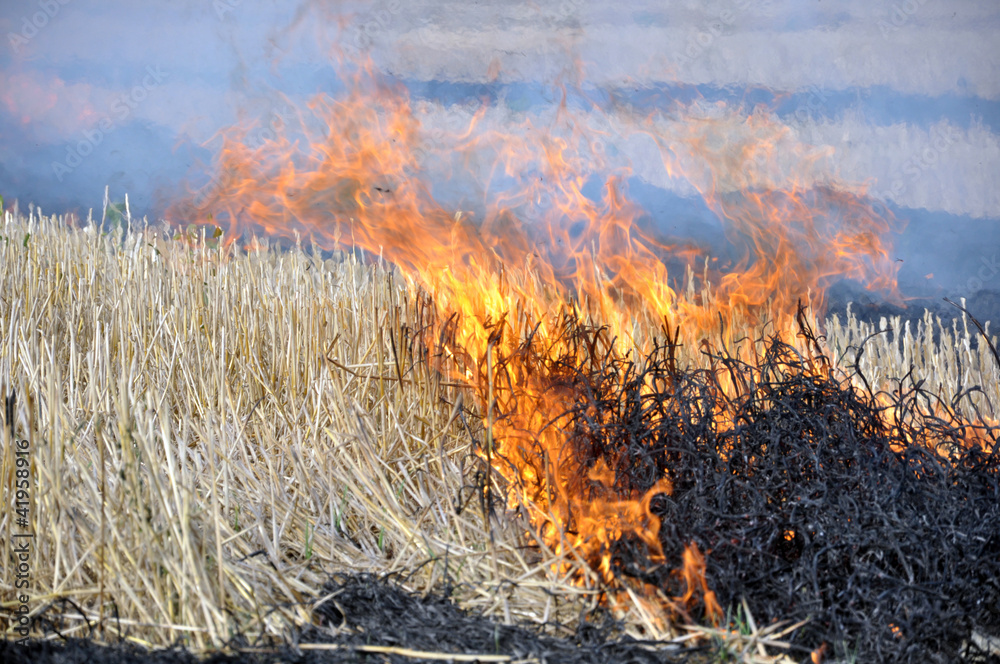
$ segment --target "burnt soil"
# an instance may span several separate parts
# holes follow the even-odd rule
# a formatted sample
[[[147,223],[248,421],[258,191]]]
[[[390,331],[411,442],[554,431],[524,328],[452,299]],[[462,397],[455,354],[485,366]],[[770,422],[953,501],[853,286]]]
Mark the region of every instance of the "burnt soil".
[[[713,651],[709,648],[691,648],[637,641],[620,635],[619,626],[601,609],[583,617],[571,637],[546,635],[544,626],[503,625],[460,609],[444,594],[419,595],[405,591],[395,578],[379,578],[369,575],[341,575],[331,578],[318,596],[333,596],[314,610],[313,624],[303,626],[285,642],[251,643],[237,635],[226,650],[201,659],[181,647],[151,651],[127,643],[105,646],[80,638],[30,641],[25,647],[12,641],[0,642],[0,660],[8,664],[140,664],[195,664],[199,662],[218,664],[289,662],[294,664],[365,662],[415,663],[448,660],[440,655],[434,659],[412,654],[377,652],[372,645],[441,654],[507,655],[516,660],[577,664],[612,662],[643,664],[661,662],[708,662]],[[303,644],[335,645],[334,649],[314,650]],[[42,615],[42,626],[53,633],[59,625],[47,623]]]

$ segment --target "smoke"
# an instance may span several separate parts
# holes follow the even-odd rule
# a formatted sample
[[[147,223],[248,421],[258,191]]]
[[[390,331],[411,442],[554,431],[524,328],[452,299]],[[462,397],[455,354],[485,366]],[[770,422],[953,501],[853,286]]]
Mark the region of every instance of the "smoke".
[[[632,195],[667,232],[713,237],[718,222],[697,199],[697,183],[667,171],[656,146],[625,129],[633,117],[653,116],[669,136],[685,118],[670,114],[679,106],[714,114],[735,131],[752,115],[762,113],[787,128],[787,145],[811,145],[823,158],[807,166],[787,152],[765,176],[776,183],[793,176],[821,184],[831,178],[863,184],[873,199],[910,224],[897,243],[905,277],[924,288],[954,290],[977,276],[967,268],[984,246],[1000,246],[1000,56],[992,46],[1000,11],[992,2],[941,3],[907,0],[886,6],[853,0],[812,4],[731,0],[671,5],[644,0],[613,4],[558,0],[519,3],[411,2],[220,2],[77,3],[72,0],[26,0],[4,3],[0,11],[0,196],[35,202],[52,212],[100,207],[106,184],[116,200],[128,193],[134,211],[156,218],[190,181],[206,184],[208,175],[198,175],[218,148],[217,132],[239,121],[253,129],[250,136],[262,141],[316,93],[342,90],[338,58],[368,58],[376,69],[408,89],[431,134],[440,118],[471,113],[488,104],[483,127],[500,129],[557,112],[564,90],[573,109],[599,130],[608,162],[630,168]]]

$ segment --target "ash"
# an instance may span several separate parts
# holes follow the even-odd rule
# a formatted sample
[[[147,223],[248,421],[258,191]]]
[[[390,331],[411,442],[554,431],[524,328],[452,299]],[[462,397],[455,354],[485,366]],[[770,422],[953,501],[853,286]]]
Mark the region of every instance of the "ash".
[[[704,346],[710,369],[686,370],[676,365],[674,344],[662,343],[641,360],[595,353],[557,368],[579,396],[572,408],[571,444],[583,467],[602,460],[615,470],[615,486],[623,497],[640,494],[664,476],[673,483],[672,493],[655,496],[650,509],[662,519],[660,534],[667,565],[649,565],[642,544],[624,539],[612,546],[615,574],[623,582],[638,578],[676,597],[682,593],[679,570],[684,547],[693,541],[705,555],[707,584],[732,617],[744,598],[757,625],[808,620],[790,639],[809,650],[827,644],[827,657],[864,662],[1000,661],[997,652],[984,652],[978,645],[1000,634],[1000,429],[962,419],[954,404],[943,403],[923,390],[917,376],[906,376],[891,393],[874,394],[863,375],[835,377],[814,334],[800,314],[800,335],[814,352],[806,355],[775,337],[766,340],[764,356],[749,360]],[[586,349],[605,331],[578,327],[571,331]],[[685,619],[705,620],[696,606]]]

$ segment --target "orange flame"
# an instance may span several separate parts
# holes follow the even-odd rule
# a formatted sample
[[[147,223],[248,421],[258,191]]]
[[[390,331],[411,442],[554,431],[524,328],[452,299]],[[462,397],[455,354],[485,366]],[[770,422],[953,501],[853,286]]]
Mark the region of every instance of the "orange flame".
[[[563,104],[552,120],[528,122],[506,132],[492,127],[484,107],[434,145],[425,140],[427,133],[404,91],[383,83],[364,66],[351,81],[350,92],[338,100],[320,95],[274,139],[250,148],[246,140],[250,127],[226,131],[216,165],[217,178],[169,213],[176,220],[226,223],[230,243],[248,231],[288,237],[303,235],[328,248],[353,246],[381,256],[398,266],[414,290],[429,293],[444,323],[436,340],[454,361],[454,374],[479,394],[491,442],[484,454],[514,491],[512,501],[528,510],[538,540],[565,561],[558,570],[572,570],[574,560],[586,563],[605,582],[614,584],[610,545],[626,536],[645,544],[651,561],[663,561],[658,519],[649,508],[651,499],[672,489],[664,478],[643,494],[623,495],[615,487],[615,459],[581,469],[565,439],[566,409],[572,398],[539,360],[518,355],[521,342],[531,334],[542,361],[581,352],[559,332],[561,315],[606,322],[611,353],[647,344],[644,330],[681,326],[692,338],[718,328],[719,322],[773,320],[780,330],[793,330],[797,301],[808,295],[813,306],[822,306],[823,287],[834,277],[850,277],[895,292],[894,266],[883,243],[890,224],[867,206],[863,188],[846,186],[830,178],[783,182],[775,151],[793,139],[779,123],[758,111],[737,122],[687,109],[680,129],[669,129],[666,115],[608,120],[628,136],[653,138],[670,177],[687,177],[726,226],[729,237],[743,249],[743,258],[727,268],[707,267],[698,289],[692,268],[705,253],[695,247],[664,242],[627,195],[628,167],[612,165],[597,146],[604,137]],[[700,602],[710,618],[722,615],[704,577],[704,557],[693,544],[683,554],[684,605]],[[450,210],[435,190],[452,180],[481,195],[476,212]],[[599,202],[583,193],[593,173],[608,173]],[[824,158],[803,149],[797,169]],[[668,273],[668,262],[688,270],[679,277]]]
[[[716,624],[723,617],[723,613],[716,599],[715,593],[708,588],[705,572],[706,564],[703,556],[696,545],[692,543],[686,546],[683,555],[683,564],[681,572],[686,589],[681,601],[684,605],[689,606],[700,597],[704,605],[705,615]]]

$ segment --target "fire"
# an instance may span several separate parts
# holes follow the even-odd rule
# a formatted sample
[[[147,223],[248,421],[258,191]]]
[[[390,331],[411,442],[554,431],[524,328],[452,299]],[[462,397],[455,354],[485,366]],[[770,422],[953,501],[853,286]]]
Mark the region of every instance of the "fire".
[[[892,220],[878,216],[866,202],[864,189],[813,174],[824,155],[799,147],[793,170],[813,173],[799,181],[783,179],[778,149],[794,141],[785,127],[761,110],[736,120],[685,108],[680,130],[664,113],[639,119],[622,112],[604,119],[622,135],[652,139],[671,178],[687,177],[722,222],[742,256],[728,265],[713,263],[699,247],[663,241],[628,195],[629,167],[613,164],[598,146],[602,136],[564,102],[555,117],[502,131],[486,120],[489,108],[470,114],[464,126],[450,129],[441,145],[427,145],[420,113],[405,94],[362,66],[342,99],[319,95],[274,139],[251,147],[246,139],[253,127],[237,127],[223,134],[214,180],[170,212],[171,219],[226,224],[229,243],[248,231],[286,237],[307,236],[326,248],[357,247],[396,264],[414,291],[429,294],[443,324],[424,341],[447,358],[439,366],[476,390],[489,439],[482,454],[512,490],[511,503],[527,510],[537,542],[555,555],[559,573],[578,573],[580,563],[608,585],[616,584],[611,545],[625,537],[644,544],[650,561],[680,566],[687,592],[677,600],[685,607],[699,601],[713,620],[722,614],[704,578],[704,556],[691,544],[680,561],[665,561],[650,501],[672,489],[665,477],[644,492],[616,489],[616,468],[629,460],[607,458],[582,468],[566,431],[573,381],[557,367],[571,367],[585,352],[620,357],[649,345],[654,331],[681,332],[691,344],[711,333],[732,344],[742,323],[772,322],[779,332],[793,331],[799,300],[821,308],[824,287],[833,278],[850,277],[894,293],[894,269],[884,242]],[[475,211],[453,209],[439,191],[452,181],[480,194]],[[567,331],[566,321],[599,321],[609,332],[592,337],[589,348]],[[596,173],[605,174],[600,196],[590,193]]]

